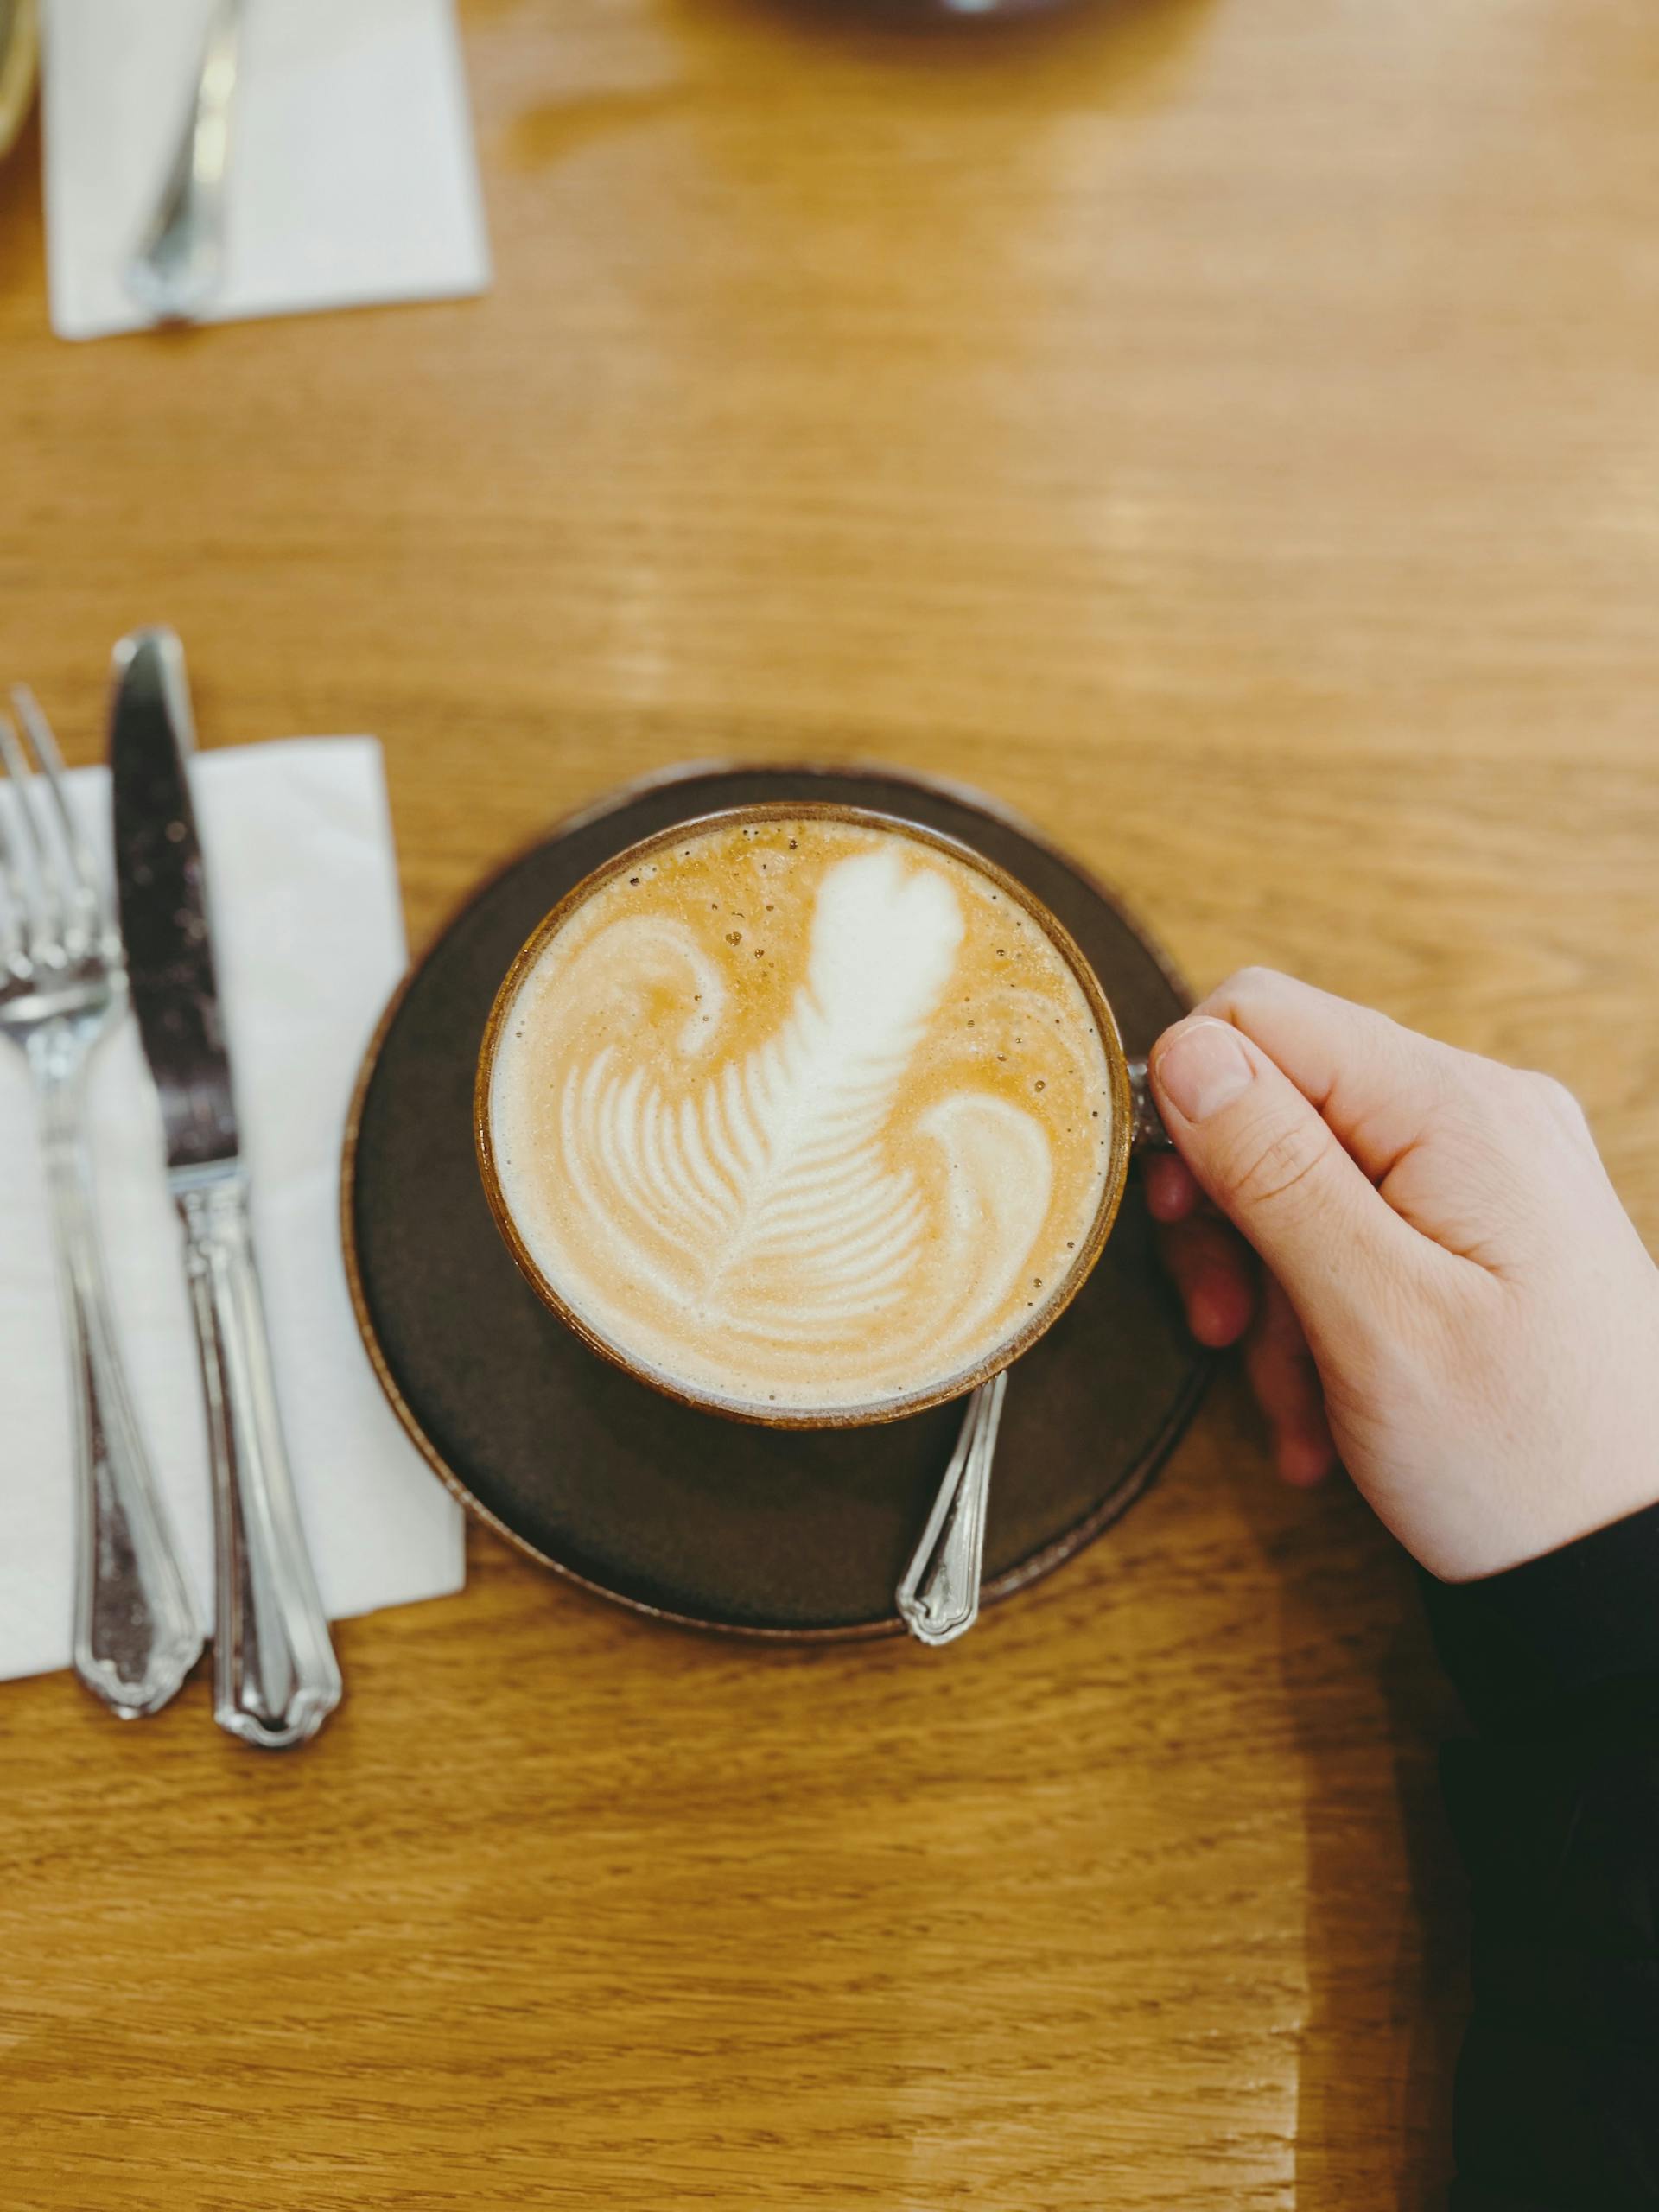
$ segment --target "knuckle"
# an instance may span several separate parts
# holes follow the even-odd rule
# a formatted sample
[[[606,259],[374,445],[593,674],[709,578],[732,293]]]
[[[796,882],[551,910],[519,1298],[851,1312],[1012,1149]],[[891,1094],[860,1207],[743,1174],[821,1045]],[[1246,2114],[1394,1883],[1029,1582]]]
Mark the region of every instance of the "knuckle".
[[[1236,1009],[1281,998],[1292,979],[1265,965],[1251,964],[1235,971],[1211,996],[1214,1002]]]
[[[1295,1128],[1255,1131],[1241,1147],[1233,1164],[1229,1185],[1239,1203],[1251,1211],[1281,1206],[1299,1194],[1306,1194],[1325,1160],[1325,1147],[1306,1128]]]
[[[1462,1087],[1451,1090],[1437,1103],[1432,1125],[1437,1145],[1449,1156],[1463,1162],[1481,1162],[1504,1158],[1509,1148],[1509,1137],[1517,1118],[1516,1095],[1506,1088]]]
[[[1558,1090],[1565,1100],[1567,1094],[1548,1077],[1476,1055],[1465,1055],[1440,1104],[1440,1117],[1449,1131],[1461,1137],[1466,1145],[1502,1154],[1529,1141],[1528,1133],[1535,1131],[1541,1118],[1554,1120],[1557,1113],[1550,1095]]]
[[[1490,1137],[1494,1148],[1518,1158],[1522,1148],[1535,1147],[1541,1137],[1567,1140],[1579,1147],[1594,1148],[1594,1141],[1585,1110],[1573,1093],[1556,1077],[1541,1071],[1496,1067],[1499,1083],[1490,1096]]]
[[[1263,963],[1249,963],[1237,970],[1231,980],[1234,988],[1243,991],[1266,993],[1276,992],[1288,979],[1280,972]]]
[[[1546,1073],[1534,1072],[1529,1077],[1541,1104],[1555,1120],[1575,1131],[1588,1127],[1582,1106],[1573,1092],[1555,1077]]]

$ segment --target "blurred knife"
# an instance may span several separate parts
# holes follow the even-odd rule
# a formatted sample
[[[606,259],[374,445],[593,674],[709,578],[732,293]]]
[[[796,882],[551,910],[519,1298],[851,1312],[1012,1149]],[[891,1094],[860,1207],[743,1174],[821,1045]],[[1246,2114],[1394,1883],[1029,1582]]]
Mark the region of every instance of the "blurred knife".
[[[118,891],[134,1011],[161,1100],[170,1186],[183,1224],[186,1270],[202,1360],[214,1497],[216,1538],[215,1717],[220,1726],[252,1745],[280,1749],[308,1739],[340,1701],[342,1686],[299,1520],[281,1432],[250,1226],[247,1179],[239,1157],[237,1123],[209,933],[204,874],[183,754],[194,746],[182,650],[172,631],[147,628],[116,646],[110,743]]]

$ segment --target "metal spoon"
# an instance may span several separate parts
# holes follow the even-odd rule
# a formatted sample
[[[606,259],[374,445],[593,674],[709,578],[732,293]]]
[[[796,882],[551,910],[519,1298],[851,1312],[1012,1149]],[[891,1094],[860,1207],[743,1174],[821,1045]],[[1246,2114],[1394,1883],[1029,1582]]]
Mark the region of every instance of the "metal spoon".
[[[970,1394],[958,1440],[935,1501],[923,1539],[898,1590],[896,1602],[901,1618],[916,1640],[935,1648],[954,1640],[973,1625],[978,1616],[986,1504],[992,1463],[1007,1380],[1006,1370]]]
[[[233,103],[245,0],[215,0],[194,94],[153,213],[123,274],[127,291],[147,315],[157,321],[189,321],[197,318],[221,286],[226,258],[225,199]]]

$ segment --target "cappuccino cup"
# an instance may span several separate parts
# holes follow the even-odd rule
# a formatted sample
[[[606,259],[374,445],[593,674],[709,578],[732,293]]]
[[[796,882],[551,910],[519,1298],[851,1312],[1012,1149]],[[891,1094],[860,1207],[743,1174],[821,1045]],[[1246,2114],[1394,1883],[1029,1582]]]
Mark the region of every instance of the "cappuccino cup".
[[[713,813],[645,840],[594,872],[547,916],[514,959],[490,1014],[477,1072],[474,1131],[486,1200],[514,1259],[538,1294],[594,1351],[689,1407],[774,1426],[840,1427],[893,1420],[969,1392],[1018,1358],[1063,1313],[1098,1259],[1124,1190],[1136,1109],[1123,1048],[1101,986],[1066,930],[1028,890],[968,846],[895,816],[830,804],[780,802]]]

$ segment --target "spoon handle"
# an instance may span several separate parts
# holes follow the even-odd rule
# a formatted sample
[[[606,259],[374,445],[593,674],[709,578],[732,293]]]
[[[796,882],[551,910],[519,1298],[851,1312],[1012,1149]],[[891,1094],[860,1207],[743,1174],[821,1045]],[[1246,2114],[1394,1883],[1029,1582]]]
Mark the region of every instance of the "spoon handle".
[[[898,1611],[912,1635],[925,1645],[938,1646],[957,1639],[973,1625],[978,1616],[987,1496],[1007,1379],[1006,1370],[971,1393],[957,1444],[932,1508],[924,1536],[897,1592]]]

